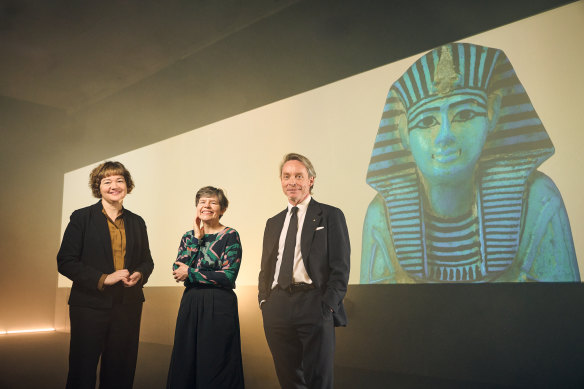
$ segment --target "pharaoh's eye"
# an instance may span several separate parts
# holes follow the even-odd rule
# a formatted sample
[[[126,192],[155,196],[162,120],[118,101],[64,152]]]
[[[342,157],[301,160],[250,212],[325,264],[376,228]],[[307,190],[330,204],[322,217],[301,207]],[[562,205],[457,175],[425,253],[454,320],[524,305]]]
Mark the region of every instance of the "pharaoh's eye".
[[[440,125],[439,121],[433,116],[430,115],[423,118],[417,121],[416,122],[411,128],[412,129],[410,130],[419,128],[422,129],[427,129],[433,127],[437,125]]]
[[[465,109],[460,111],[456,114],[452,120],[454,122],[465,122],[475,118],[475,117],[482,116],[486,116],[486,113],[482,112],[478,112],[474,110],[469,109]]]

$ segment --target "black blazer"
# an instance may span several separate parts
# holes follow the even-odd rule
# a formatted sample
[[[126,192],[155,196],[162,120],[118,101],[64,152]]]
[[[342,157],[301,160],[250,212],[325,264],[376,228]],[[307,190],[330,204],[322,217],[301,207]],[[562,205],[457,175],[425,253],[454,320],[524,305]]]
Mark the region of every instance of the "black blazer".
[[[110,287],[106,286],[103,292],[97,289],[100,277],[104,274],[109,274],[115,271],[114,267],[111,240],[106,218],[102,212],[102,205],[101,200],[94,205],[77,210],[72,213],[69,223],[65,231],[59,252],[57,256],[58,269],[60,273],[73,281],[69,302],[73,306],[84,306],[98,308],[107,308],[112,306],[114,293],[121,298],[122,303],[144,302],[142,287],[147,281],[152,271],[154,266],[150,251],[145,222],[141,217],[124,208],[123,215],[126,238],[125,268],[131,273],[138,270],[142,275],[142,279],[135,287],[126,288],[119,283]]]
[[[322,289],[322,301],[334,310],[333,318],[336,326],[346,326],[347,320],[343,302],[347,289],[350,267],[350,245],[348,231],[344,215],[340,209],[310,199],[301,233],[301,251],[304,264],[310,278],[316,287]],[[258,301],[268,300],[273,282],[278,252],[280,235],[284,224],[287,208],[267,221],[264,234],[262,259],[258,286],[259,292]]]

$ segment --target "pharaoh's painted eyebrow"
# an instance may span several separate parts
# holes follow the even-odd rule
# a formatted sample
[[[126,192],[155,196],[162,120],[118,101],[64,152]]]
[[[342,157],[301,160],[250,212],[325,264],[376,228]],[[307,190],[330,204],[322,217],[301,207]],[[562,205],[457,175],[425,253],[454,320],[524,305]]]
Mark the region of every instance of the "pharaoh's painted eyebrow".
[[[487,109],[487,104],[480,99],[470,97],[463,100],[457,101],[449,104],[449,108],[454,108],[466,104],[474,104],[478,107],[485,109]],[[441,106],[435,106],[433,107],[426,108],[419,111],[413,116],[408,120],[413,123],[419,116],[425,113],[432,112],[437,112],[441,110]]]
[[[481,101],[481,99],[478,99],[471,97],[451,104],[450,107],[456,107],[460,105],[467,104],[474,104],[479,107],[486,109],[487,109],[487,106],[485,102]]]

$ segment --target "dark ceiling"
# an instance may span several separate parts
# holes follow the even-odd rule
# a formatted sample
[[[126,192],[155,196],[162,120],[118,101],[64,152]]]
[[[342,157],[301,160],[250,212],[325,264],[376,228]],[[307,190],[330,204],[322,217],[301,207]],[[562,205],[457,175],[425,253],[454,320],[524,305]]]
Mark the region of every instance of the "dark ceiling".
[[[0,62],[0,95],[14,99],[71,111],[105,98],[189,56],[262,19],[270,16],[293,4],[298,0],[265,0],[244,2],[233,0],[212,1],[148,0],[119,0],[81,1],[53,0],[47,1],[3,1],[0,10],[0,50],[2,58]]]
[[[238,61],[242,61],[241,72],[257,71],[285,79],[292,74],[300,80],[277,92],[273,97],[278,98],[396,60],[445,42],[462,38],[571,2],[554,0],[478,1],[336,0],[311,1],[307,0],[103,0],[97,1],[49,0],[3,0],[0,5],[0,98],[52,107],[70,113],[84,108],[174,68],[181,62],[208,63],[209,48],[219,46],[238,51]],[[208,77],[194,66],[190,77]]]

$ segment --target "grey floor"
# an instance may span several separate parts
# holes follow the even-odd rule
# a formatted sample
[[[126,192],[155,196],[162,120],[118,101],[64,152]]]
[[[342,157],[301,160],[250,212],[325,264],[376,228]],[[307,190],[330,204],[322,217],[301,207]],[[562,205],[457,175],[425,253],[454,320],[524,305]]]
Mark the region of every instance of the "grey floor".
[[[55,333],[19,334],[0,335],[0,388],[7,389],[18,389],[41,388],[45,389],[64,388],[67,374],[67,365],[69,334],[56,332]],[[141,342],[135,382],[135,388],[164,388],[171,349],[171,346]]]
[[[69,333],[54,332],[50,333],[0,335],[0,389],[29,389],[34,388],[51,389],[64,388],[67,371],[67,364]],[[366,371],[337,366],[335,374],[336,388],[348,389],[361,388],[430,388],[434,389],[471,388],[483,389],[512,388],[511,386],[496,386],[488,384],[473,383],[385,372]],[[171,346],[151,343],[141,343],[140,347],[134,389],[164,388],[171,350]],[[270,389],[279,387],[273,380],[272,365],[269,359],[244,355],[244,364],[246,384],[247,389]]]

